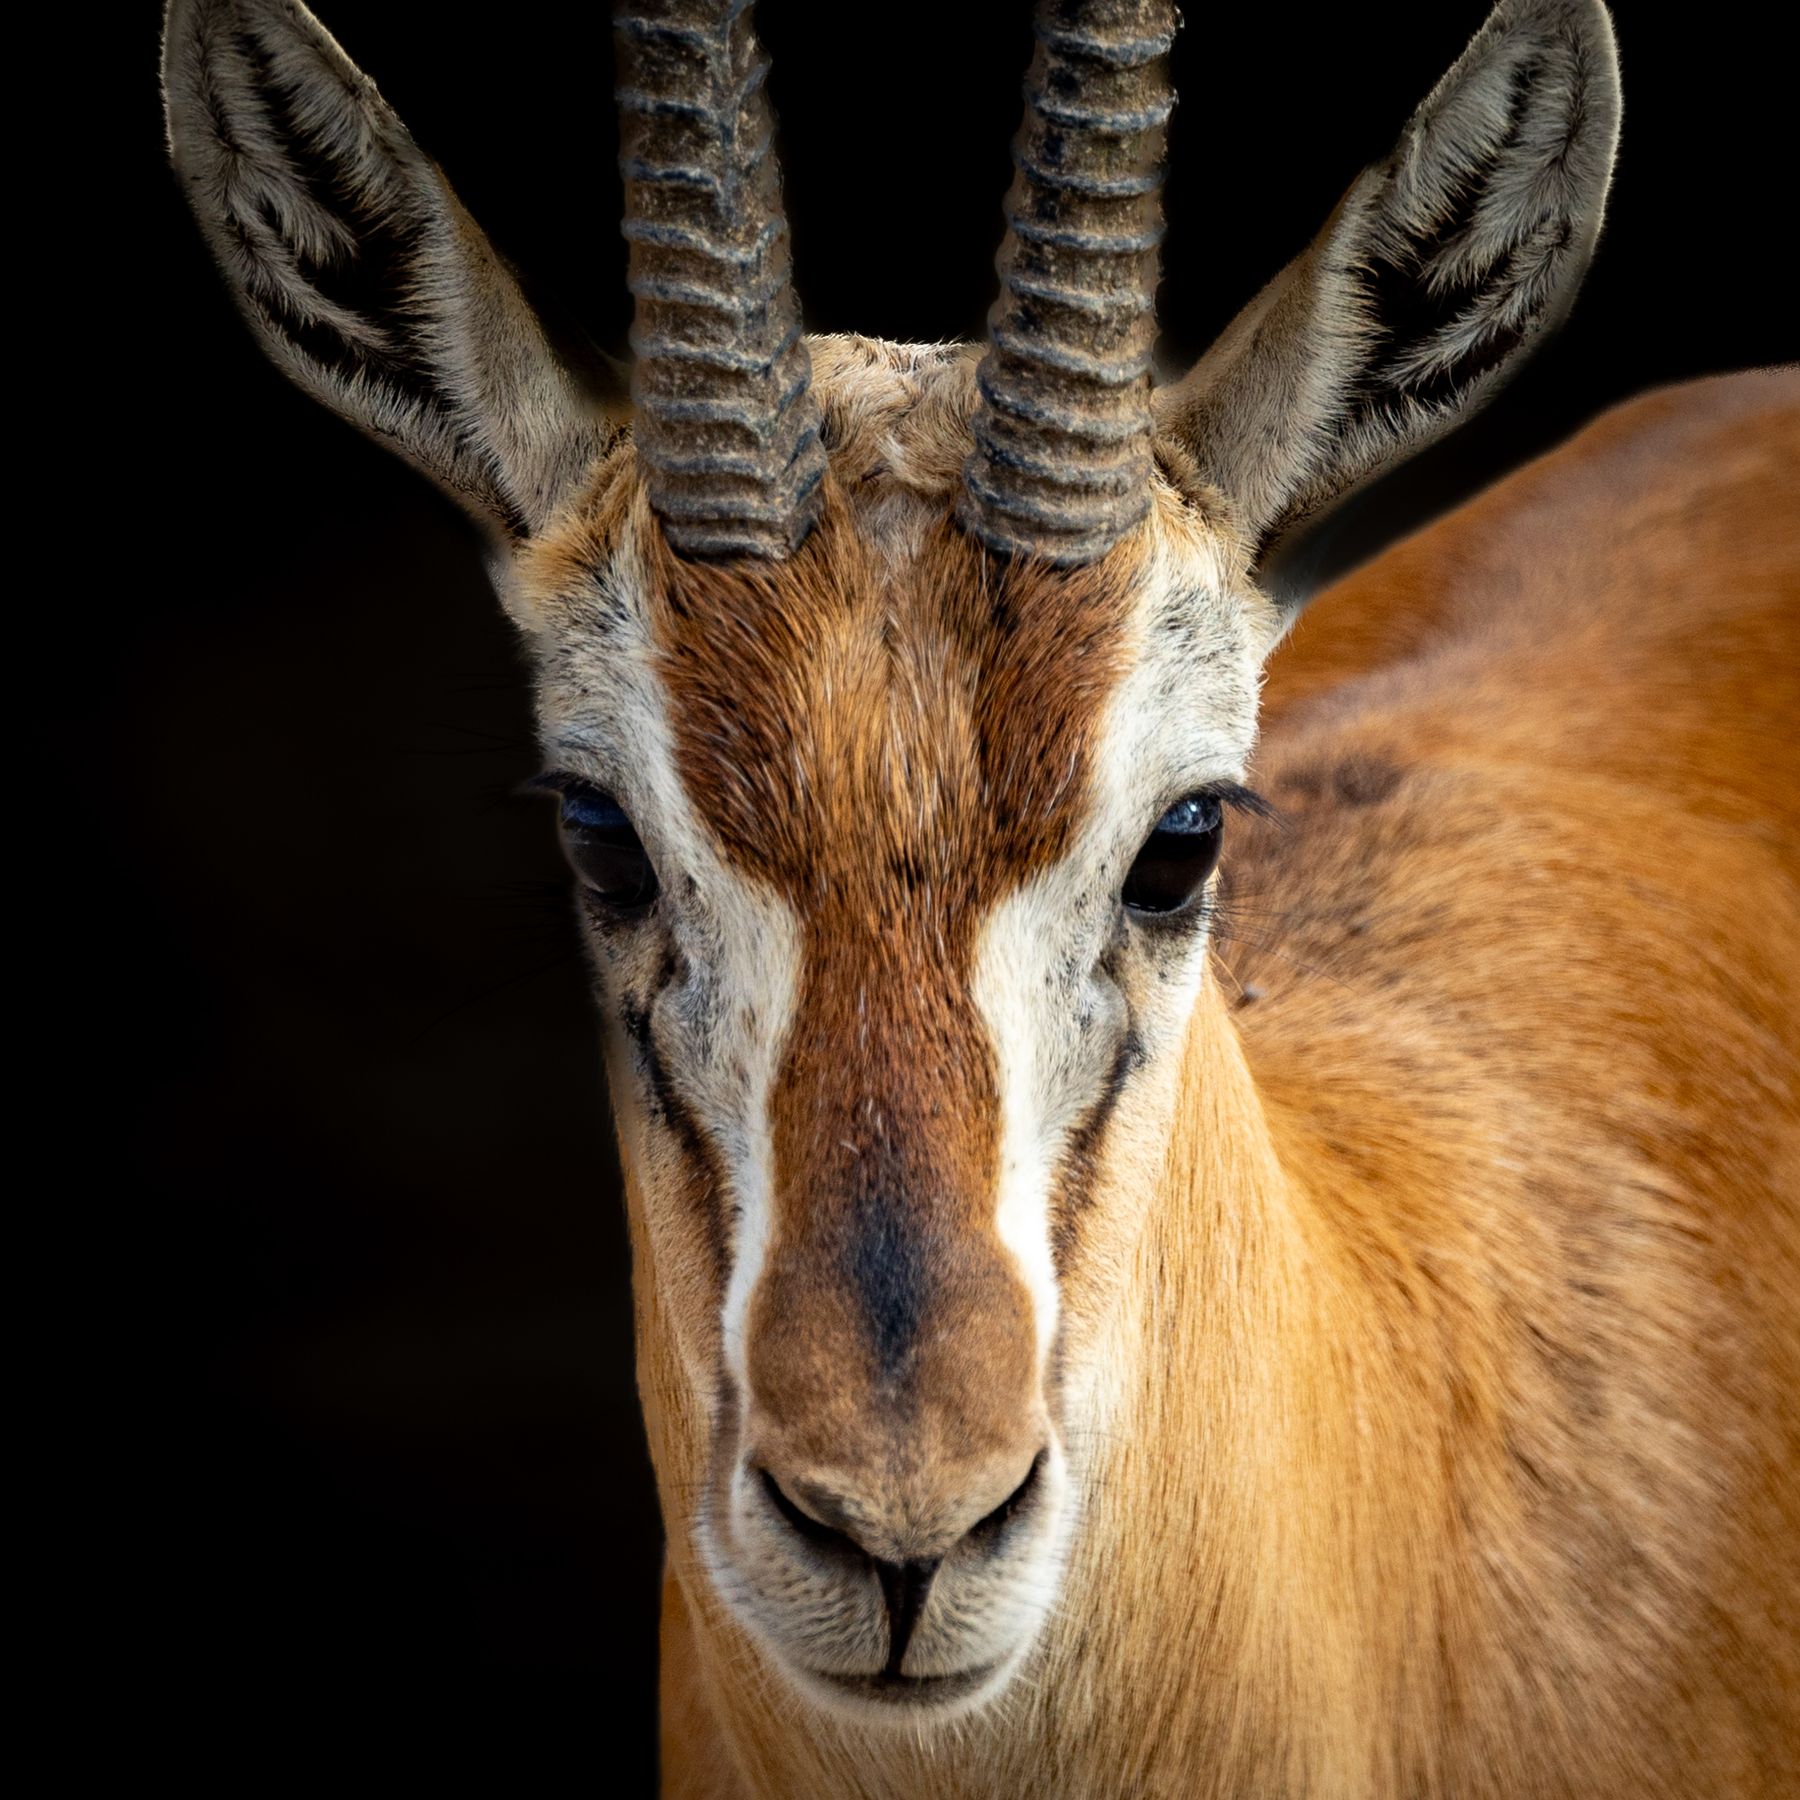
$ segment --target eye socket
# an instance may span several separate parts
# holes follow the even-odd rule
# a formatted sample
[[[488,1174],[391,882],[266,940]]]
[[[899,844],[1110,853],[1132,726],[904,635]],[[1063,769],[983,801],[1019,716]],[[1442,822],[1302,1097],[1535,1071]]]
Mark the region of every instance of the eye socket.
[[[616,912],[643,911],[655,900],[659,886],[653,865],[626,813],[611,796],[585,782],[557,777],[545,779],[541,785],[552,786],[560,797],[558,824],[560,840],[567,861],[590,894]]]
[[[1164,814],[1140,849],[1123,882],[1122,897],[1125,907],[1147,914],[1171,914],[1185,909],[1196,899],[1218,864],[1222,840],[1222,807],[1218,795],[1202,792],[1184,798]]]

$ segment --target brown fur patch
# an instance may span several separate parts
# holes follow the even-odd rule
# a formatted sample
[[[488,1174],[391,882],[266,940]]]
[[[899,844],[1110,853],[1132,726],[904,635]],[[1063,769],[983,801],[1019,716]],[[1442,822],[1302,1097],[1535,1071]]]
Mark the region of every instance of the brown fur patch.
[[[801,554],[781,566],[684,564],[662,551],[650,570],[679,767],[687,791],[729,858],[782,895],[802,924],[803,983],[771,1099],[776,1227],[750,1321],[750,1367],[762,1432],[783,1438],[788,1460],[855,1468],[891,1462],[903,1437],[908,1465],[1018,1472],[1037,1422],[1035,1329],[1029,1300],[994,1228],[1000,1121],[993,1057],[970,990],[975,932],[999,898],[1065,852],[1087,796],[1095,736],[1121,668],[1136,571],[1131,549],[1085,571],[999,565],[946,521],[900,564],[859,535],[836,493]]]

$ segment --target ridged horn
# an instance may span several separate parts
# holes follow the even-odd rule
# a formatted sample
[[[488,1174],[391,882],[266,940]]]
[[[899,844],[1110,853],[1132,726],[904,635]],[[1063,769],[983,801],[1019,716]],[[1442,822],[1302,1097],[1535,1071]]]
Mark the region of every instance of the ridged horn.
[[[788,234],[772,148],[773,119],[764,91],[769,64],[754,36],[750,0],[636,0],[614,10],[629,286],[635,302],[632,332],[635,439],[666,540],[680,554],[703,559],[742,554],[781,558],[798,546],[815,517],[825,461],[790,269]]]
[[[1151,461],[1150,395],[1166,124],[1174,103],[1168,60],[1179,20],[1171,0],[1039,0],[1022,127],[1014,145],[1015,177],[1006,204],[1007,230],[997,262],[1002,291],[990,318],[989,346],[979,368],[974,450],[965,467],[964,522],[995,552],[1037,554],[1062,565],[1098,558],[1148,510]]]

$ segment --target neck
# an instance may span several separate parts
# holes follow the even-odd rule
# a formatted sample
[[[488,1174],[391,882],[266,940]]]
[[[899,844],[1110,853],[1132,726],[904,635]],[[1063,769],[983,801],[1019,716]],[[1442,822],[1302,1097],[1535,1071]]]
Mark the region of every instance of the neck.
[[[1111,1341],[1094,1365],[1129,1372],[1102,1408],[1086,1518],[1045,1686],[1052,1692],[1091,1692],[1104,1757],[1161,1756],[1142,1789],[1198,1795],[1361,1794],[1371,1790],[1368,1728],[1395,1709],[1408,1647],[1430,1599],[1405,1600],[1424,1568],[1407,1551],[1428,1541],[1443,1496],[1433,1483],[1437,1452],[1413,1441],[1429,1412],[1409,1402],[1443,1352],[1428,1317],[1396,1313],[1389,1286],[1404,1252],[1375,1208],[1380,1191],[1336,1178],[1345,1153],[1317,1125],[1318,1095],[1258,1084],[1219,991],[1209,982],[1196,1011],[1175,1106],[1166,1184],[1148,1213]],[[1371,1619],[1395,1621],[1394,1643],[1371,1637]]]
[[[1396,1333],[1375,1289],[1395,1271],[1367,1266],[1367,1234],[1331,1223],[1345,1196],[1313,1191],[1298,1171],[1315,1160],[1300,1128],[1286,1133],[1278,1096],[1265,1106],[1217,990],[1208,982],[1195,1013],[1176,1091],[1161,1189],[1142,1210],[1123,1289],[1112,1294],[1085,1366],[1109,1372],[1077,1399],[1069,1453],[1085,1498],[1063,1596],[1022,1675],[997,1705],[945,1732],[915,1735],[842,1726],[800,1706],[715,1600],[685,1532],[671,1530],[671,1613],[665,1622],[665,1742],[702,1764],[695,1734],[711,1734],[758,1794],[837,1791],[954,1794],[1118,1791],[1119,1769],[1141,1766],[1141,1791],[1226,1795],[1308,1790],[1351,1795],[1367,1785],[1359,1730],[1391,1695],[1405,1648],[1369,1641],[1370,1613],[1418,1630],[1414,1608],[1395,1602],[1407,1545],[1421,1543],[1437,1496],[1425,1447],[1407,1445],[1407,1396],[1425,1378],[1427,1323]],[[644,1387],[665,1503],[698,1483],[673,1421],[699,1418],[657,1320],[653,1289],[640,1312]],[[1409,1470],[1405,1483],[1357,1478],[1374,1463]],[[1366,1586],[1381,1588],[1382,1607],[1358,1603]]]

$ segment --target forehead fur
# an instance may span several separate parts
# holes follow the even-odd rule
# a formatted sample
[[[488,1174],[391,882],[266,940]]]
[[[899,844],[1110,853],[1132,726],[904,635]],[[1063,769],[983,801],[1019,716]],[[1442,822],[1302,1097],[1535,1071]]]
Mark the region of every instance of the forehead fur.
[[[946,518],[923,525],[904,559],[853,528],[834,492],[813,537],[784,566],[682,564],[664,551],[647,558],[678,759],[689,795],[709,820],[727,856],[780,889],[805,915],[819,895],[861,892],[872,907],[969,903],[1006,868],[1019,875],[1063,852],[1086,789],[1086,775],[1105,700],[1118,680],[1137,582],[1129,554],[1077,571],[1000,566]]]
[[[585,498],[551,531],[521,550],[512,590],[524,624],[540,642],[609,635],[591,603],[596,580],[656,667],[691,798],[713,820],[728,854],[796,897],[842,873],[885,871],[905,893],[991,874],[994,857],[1028,869],[1066,842],[1105,699],[1135,656],[1130,640],[1155,627],[1142,601],[1229,603],[1243,570],[1223,509],[1171,452],[1162,457],[1151,516],[1098,563],[1070,571],[991,558],[954,523],[976,392],[977,346],[902,346],[851,336],[811,341],[831,465],[821,525],[787,561],[684,562],[669,553],[650,516],[629,442],[598,471]]]
[[[970,448],[980,344],[901,344],[847,333],[810,338],[814,391],[819,401],[832,483],[860,533],[884,558],[902,558],[918,547],[926,531],[953,514]],[[636,455],[628,432],[558,524],[517,548],[512,593],[522,624],[534,634],[561,624],[562,604],[611,559],[635,512],[643,514]],[[1245,586],[1248,556],[1228,499],[1199,476],[1190,456],[1174,441],[1158,439],[1149,532],[1178,557],[1202,555],[1226,591]],[[635,522],[646,537],[654,532],[646,515]]]

